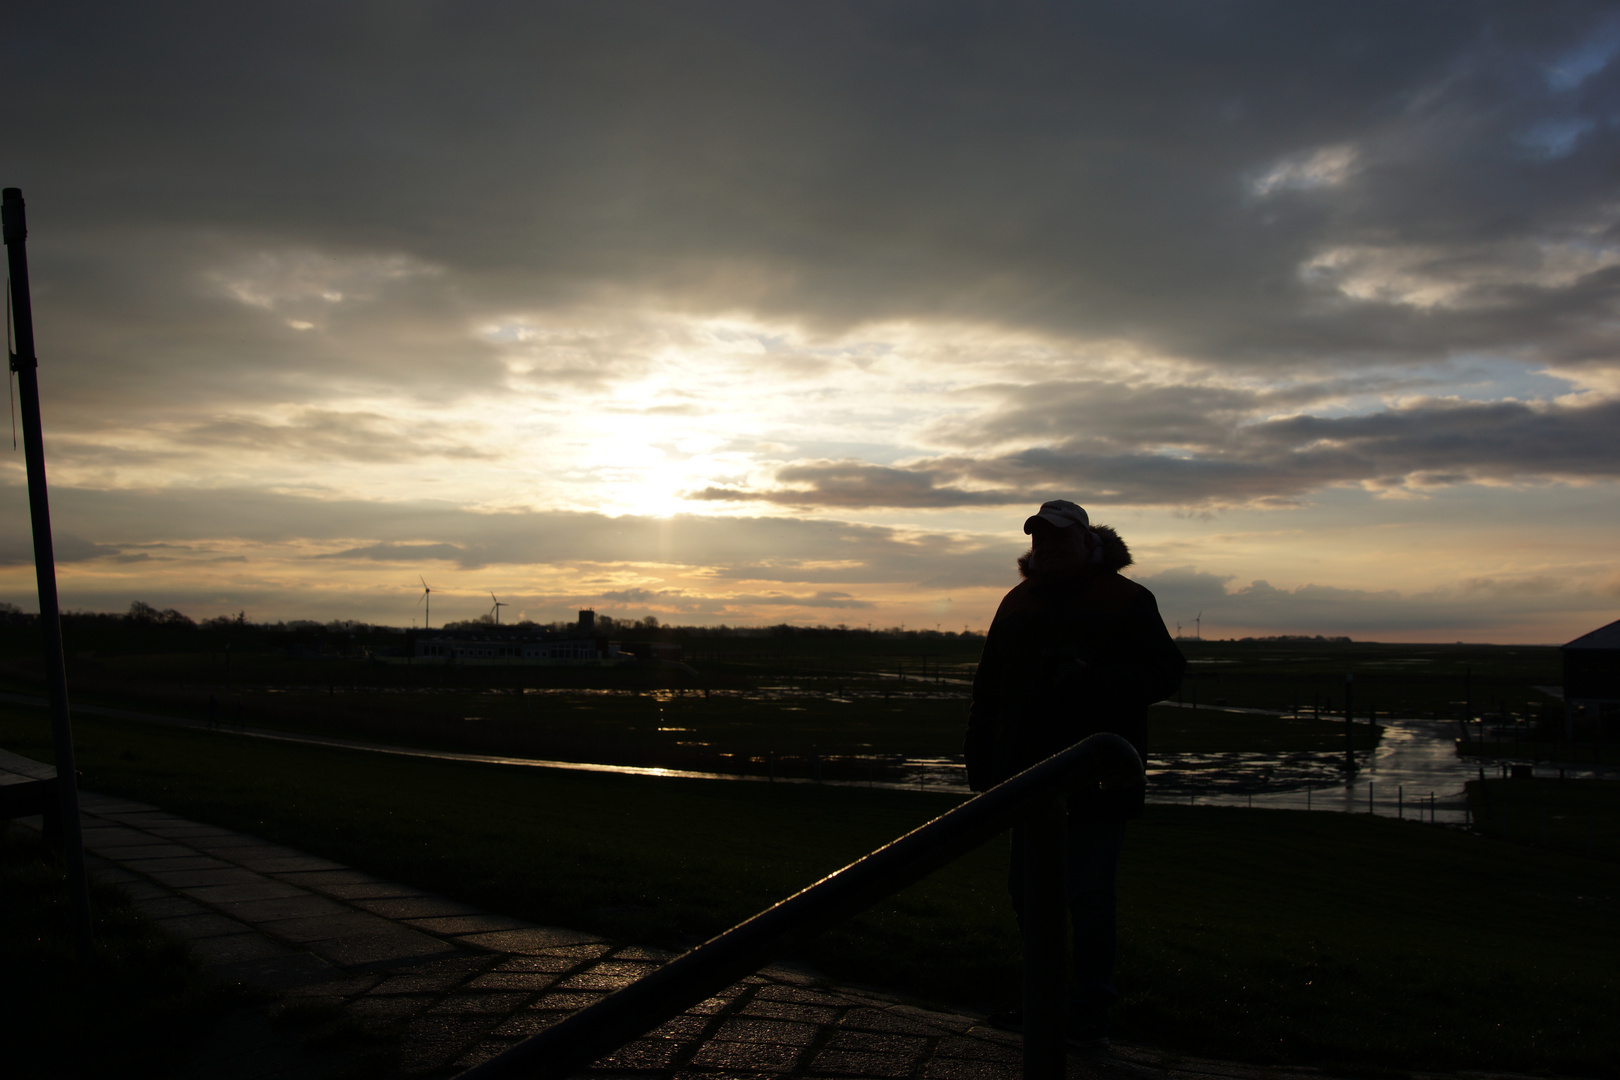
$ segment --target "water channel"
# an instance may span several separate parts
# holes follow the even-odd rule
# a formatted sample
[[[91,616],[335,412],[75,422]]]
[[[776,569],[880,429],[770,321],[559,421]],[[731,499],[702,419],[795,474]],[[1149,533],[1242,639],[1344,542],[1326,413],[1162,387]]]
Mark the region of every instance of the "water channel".
[[[1535,777],[1620,779],[1620,768],[1579,763],[1539,762],[1514,757],[1466,758],[1457,754],[1457,723],[1417,718],[1380,718],[1385,730],[1376,750],[1356,754],[1356,770],[1347,776],[1343,752],[1227,753],[1150,756],[1147,766],[1149,803],[1213,805],[1365,813],[1453,825],[1465,825],[1469,819],[1464,784],[1471,779],[1504,775],[1511,765],[1528,767]],[[909,759],[910,786],[935,791],[966,791],[962,766],[952,759]],[[1219,708],[1208,710],[1286,715],[1270,710]]]

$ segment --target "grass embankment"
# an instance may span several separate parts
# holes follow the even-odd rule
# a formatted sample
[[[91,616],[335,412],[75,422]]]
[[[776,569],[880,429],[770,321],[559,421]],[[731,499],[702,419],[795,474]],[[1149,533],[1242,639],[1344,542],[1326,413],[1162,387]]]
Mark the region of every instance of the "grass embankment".
[[[94,949],[88,965],[77,962],[74,922],[60,861],[49,856],[37,837],[0,820],[0,1028],[9,1033],[3,1042],[4,1075],[18,1079],[110,1075],[135,1077],[165,1075],[207,1036],[215,1019],[244,998],[209,982],[184,948],[137,915],[126,896],[114,888],[92,884]]]
[[[1522,778],[1475,780],[1466,784],[1470,807],[1478,830],[1484,835],[1517,843],[1611,861],[1620,861],[1620,786],[1610,781],[1580,779]]]
[[[1591,764],[1620,765],[1620,742],[1564,741],[1553,739],[1496,739],[1476,737],[1467,742],[1458,741],[1459,756],[1479,758],[1483,760],[1501,759],[1586,765]]]
[[[1611,914],[1620,873],[1612,866],[1422,826],[1358,816],[1155,806],[1133,829],[1123,876],[1120,1039],[1240,1059],[1436,1068],[1482,1067],[1612,1073],[1620,1038],[1606,1014],[1616,992]],[[403,759],[86,718],[76,721],[85,787],[144,799],[199,819],[229,825],[513,914],[648,943],[686,943],[709,936],[955,804],[949,797],[887,791],[716,781],[667,781]],[[801,958],[839,977],[898,987],[937,1001],[983,1010],[1017,1000],[1017,940],[1003,897],[1004,854],[992,843],[814,944]],[[41,759],[50,755],[42,710],[0,709],[0,744]]]
[[[438,688],[372,686],[335,677],[323,687],[308,686],[311,665],[257,658],[260,681],[227,691],[207,683],[170,682],[155,673],[188,671],[196,657],[142,657],[150,666],[142,679],[79,679],[71,689],[75,700],[206,721],[212,695],[214,715],[224,726],[243,725],[463,752],[730,772],[833,779],[893,779],[899,758],[959,755],[967,712],[967,690],[893,685],[878,688],[815,684],[807,688],[769,685],[706,693],[699,689],[618,685],[596,690],[559,687]],[[1343,722],[1166,707],[1151,710],[1150,751],[1155,754],[1343,751]],[[1377,744],[1381,729],[1355,724],[1356,748],[1363,751]],[[376,667],[353,662],[333,676],[370,676]],[[12,681],[5,688],[42,695],[43,687]]]

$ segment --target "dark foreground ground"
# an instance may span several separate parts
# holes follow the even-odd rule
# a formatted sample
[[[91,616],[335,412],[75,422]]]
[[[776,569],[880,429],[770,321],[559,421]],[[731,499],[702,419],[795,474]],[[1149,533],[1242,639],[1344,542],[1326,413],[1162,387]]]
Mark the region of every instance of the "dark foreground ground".
[[[1602,1012],[1614,995],[1612,898],[1620,893],[1620,870],[1614,864],[1435,827],[1352,815],[1166,806],[1134,826],[1123,879],[1120,1037],[1131,1045],[1260,1063],[1415,1069],[1489,1068],[1600,1074],[1617,1059],[1617,1033]],[[726,928],[955,804],[948,795],[728,781],[670,781],[416,760],[86,717],[78,725],[85,785],[305,852],[486,911],[647,948],[682,949]],[[819,940],[790,959],[842,981],[890,988],[941,1010],[979,1015],[1017,1000],[1017,941],[1003,896],[1004,854],[991,844]],[[50,756],[42,710],[0,710],[0,743],[39,759]]]
[[[322,1077],[445,1078],[496,1055],[668,962],[670,952],[616,944],[600,936],[512,919],[234,831],[198,823],[131,800],[86,794],[84,833],[103,906],[115,888],[151,925],[144,937],[171,954],[189,942],[190,958],[166,965],[189,984],[208,979],[233,991],[192,1005],[198,1024],[135,1008],[146,1027],[112,1037],[14,1041],[9,1074],[22,1078],[66,1075],[179,1076],[187,1080],[288,1080]],[[1010,1080],[1021,1075],[1021,1040],[985,1026],[977,1015],[922,1005],[888,991],[840,984],[803,968],[771,967],[685,1010],[591,1066],[582,1076],[603,1078],[845,1077]],[[1079,1078],[1300,1080],[1317,1072],[1223,1062],[1193,1055],[1119,1044],[1108,1050],[1069,1054],[1068,1076]],[[13,838],[3,850],[8,871],[38,858],[37,840]],[[8,1016],[49,1018],[24,1004]],[[106,1025],[90,1022],[84,1030],[107,1037]],[[1409,1074],[1385,1064],[1382,1075]]]

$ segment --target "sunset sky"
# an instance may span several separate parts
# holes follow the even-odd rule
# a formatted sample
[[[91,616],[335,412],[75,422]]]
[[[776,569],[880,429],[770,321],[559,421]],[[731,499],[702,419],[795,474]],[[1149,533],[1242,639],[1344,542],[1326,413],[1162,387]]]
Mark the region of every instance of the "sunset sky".
[[[433,623],[485,614],[496,592],[506,618],[569,619],[578,608],[684,624],[809,623],[982,629],[1015,576],[1024,519],[1046,498],[1073,498],[1126,537],[1172,631],[1201,613],[1204,637],[1315,633],[1379,640],[1563,642],[1620,615],[1620,12],[1599,3],[498,3],[48,4],[11,4],[0,39],[0,183],[24,189],[61,598],[67,609],[120,610],[136,599],[189,614],[421,623],[419,575],[433,587]],[[0,599],[37,611],[21,450],[0,468]]]

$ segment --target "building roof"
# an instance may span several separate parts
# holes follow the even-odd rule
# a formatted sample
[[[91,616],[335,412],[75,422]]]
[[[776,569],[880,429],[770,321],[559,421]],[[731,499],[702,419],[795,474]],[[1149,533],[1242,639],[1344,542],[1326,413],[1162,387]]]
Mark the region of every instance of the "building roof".
[[[1579,637],[1565,644],[1562,648],[1571,649],[1620,650],[1620,619]]]

